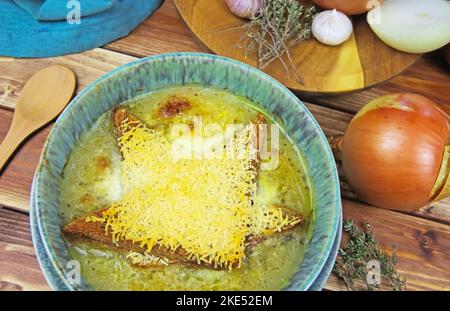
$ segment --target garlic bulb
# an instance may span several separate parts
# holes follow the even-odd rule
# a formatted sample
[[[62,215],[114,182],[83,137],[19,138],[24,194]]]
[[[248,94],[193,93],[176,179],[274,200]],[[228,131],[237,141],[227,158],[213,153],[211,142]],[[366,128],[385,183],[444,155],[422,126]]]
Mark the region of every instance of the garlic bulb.
[[[229,8],[231,12],[232,12],[236,15],[243,18],[249,18],[258,14],[261,8],[261,2],[264,0],[225,0],[225,1]]]
[[[320,42],[327,45],[338,45],[344,42],[349,39],[352,33],[353,29],[352,23],[350,19],[344,14],[334,9],[335,10],[327,10],[320,13],[315,16],[312,25],[312,31],[315,38]]]

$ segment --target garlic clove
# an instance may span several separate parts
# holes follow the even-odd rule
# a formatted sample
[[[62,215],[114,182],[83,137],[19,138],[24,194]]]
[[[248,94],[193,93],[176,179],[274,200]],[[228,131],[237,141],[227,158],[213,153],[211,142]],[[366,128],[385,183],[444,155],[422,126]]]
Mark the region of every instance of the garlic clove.
[[[231,12],[240,17],[245,18],[250,18],[258,14],[261,8],[261,4],[262,0],[225,0],[225,1],[229,8]]]
[[[343,13],[334,9],[335,10],[327,10],[320,13],[315,16],[312,25],[312,31],[315,38],[320,42],[327,45],[338,45],[348,40],[353,32],[353,26],[351,20]]]

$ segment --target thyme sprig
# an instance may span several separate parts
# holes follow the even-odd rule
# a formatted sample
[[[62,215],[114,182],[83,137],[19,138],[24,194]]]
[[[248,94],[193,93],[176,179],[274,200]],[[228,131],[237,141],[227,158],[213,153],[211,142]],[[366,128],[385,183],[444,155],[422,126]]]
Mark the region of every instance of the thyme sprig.
[[[348,290],[358,290],[356,283],[365,283],[367,290],[380,290],[380,285],[374,284],[369,284],[366,279],[368,271],[366,267],[367,263],[371,260],[377,260],[380,264],[380,272],[382,279],[387,280],[392,288],[397,291],[404,290],[406,285],[406,281],[400,277],[396,270],[396,266],[398,258],[395,249],[390,257],[384,254],[379,248],[375,237],[369,224],[364,224],[364,231],[361,231],[352,220],[345,220],[343,226],[343,231],[348,234],[350,238],[347,246],[339,249],[338,257],[333,270],[337,277],[343,280]]]
[[[289,50],[311,36],[311,32],[312,20],[316,13],[316,8],[312,3],[304,4],[298,0],[262,0],[262,5],[259,14],[251,18],[249,22],[244,25],[245,32],[240,41],[239,46],[245,48],[246,57],[252,51],[257,51],[258,68],[263,69],[274,61],[278,59],[286,70],[288,77],[291,68],[296,75],[300,83],[304,83],[293,61]],[[286,55],[288,64],[282,57]]]

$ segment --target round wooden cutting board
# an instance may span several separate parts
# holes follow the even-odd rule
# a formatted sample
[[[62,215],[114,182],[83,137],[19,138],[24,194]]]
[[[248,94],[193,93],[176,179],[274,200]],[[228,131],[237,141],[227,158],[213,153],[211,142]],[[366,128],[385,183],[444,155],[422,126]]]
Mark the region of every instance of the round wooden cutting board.
[[[309,39],[290,50],[295,65],[304,82],[303,86],[293,72],[288,73],[278,59],[263,70],[292,90],[319,93],[335,93],[352,91],[371,86],[384,81],[398,74],[416,61],[422,55],[404,53],[391,48],[378,39],[371,29],[366,21],[366,15],[353,16],[354,34],[351,39],[339,46],[335,47],[326,46],[313,39]],[[238,60],[256,67],[257,66],[256,53],[250,54],[246,57],[244,49],[237,46],[245,30],[237,27],[244,24],[245,20],[239,18],[230,12],[224,0],[175,0],[175,4],[183,19],[197,37],[212,51],[217,54]]]

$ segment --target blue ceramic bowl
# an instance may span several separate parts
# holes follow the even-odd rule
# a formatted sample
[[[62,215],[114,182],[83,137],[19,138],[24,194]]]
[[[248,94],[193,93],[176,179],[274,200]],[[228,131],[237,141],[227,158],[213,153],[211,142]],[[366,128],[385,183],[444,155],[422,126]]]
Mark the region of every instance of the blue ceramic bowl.
[[[82,279],[80,284],[72,284],[67,275],[71,271],[70,258],[61,233],[61,226],[59,214],[59,197],[62,171],[67,160],[80,136],[103,114],[123,102],[140,95],[170,86],[195,84],[223,89],[240,96],[244,96],[259,104],[279,122],[302,153],[308,165],[314,193],[315,220],[312,237],[303,261],[291,280],[287,290],[306,290],[310,288],[319,275],[324,278],[323,272],[327,259],[336,257],[335,239],[339,240],[338,230],[340,225],[341,206],[338,177],[333,156],[324,135],[316,121],[301,101],[285,87],[269,76],[254,68],[233,60],[208,54],[186,53],[175,53],[155,56],[138,60],[120,67],[105,75],[91,84],[73,100],[59,117],[46,142],[33,183],[31,198],[32,231],[34,244],[40,260],[41,267],[50,286],[56,290],[89,290],[93,289]],[[325,269],[325,275],[330,273]]]

